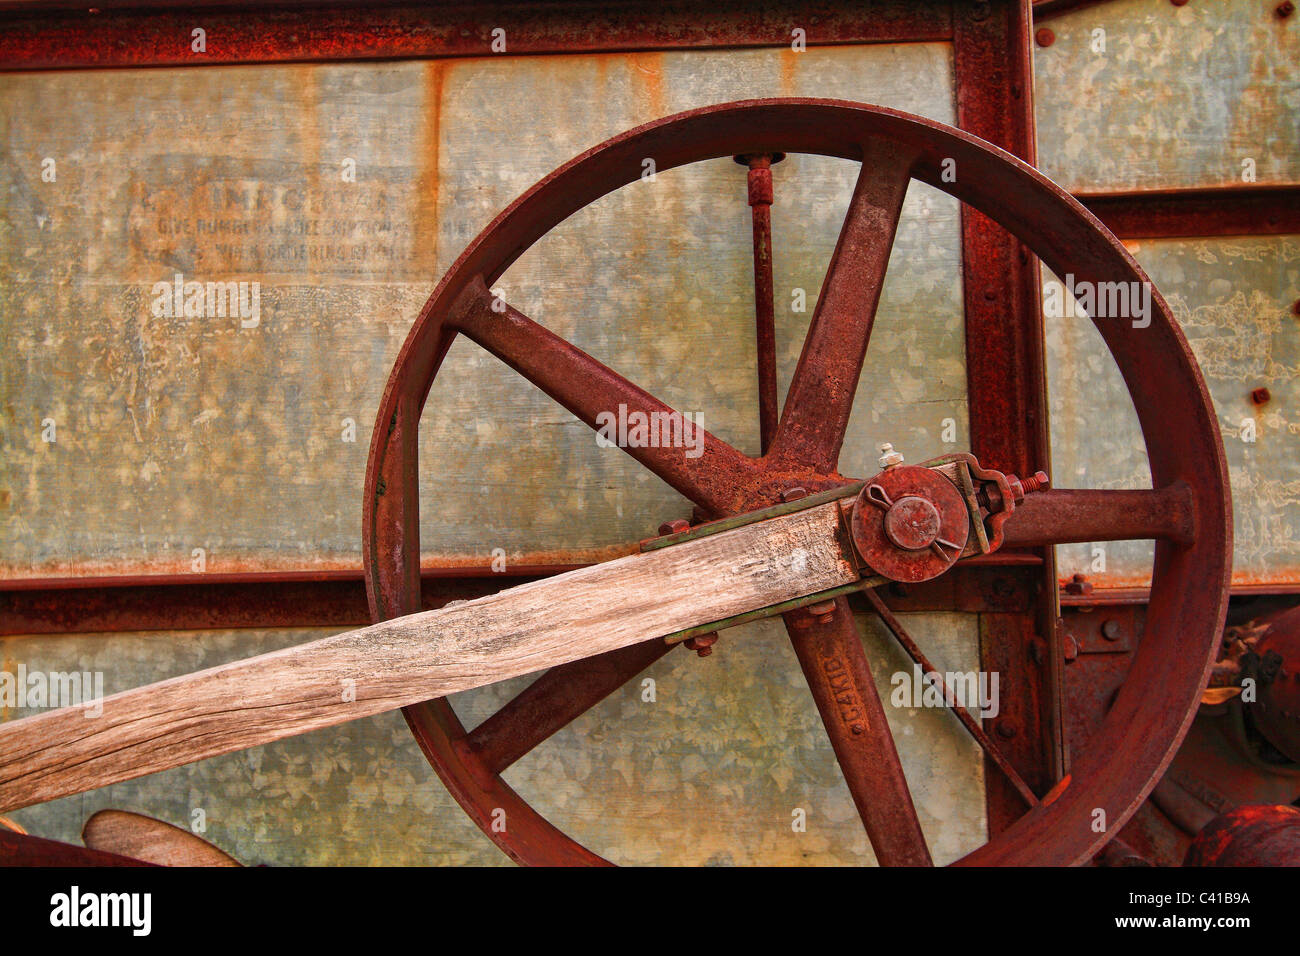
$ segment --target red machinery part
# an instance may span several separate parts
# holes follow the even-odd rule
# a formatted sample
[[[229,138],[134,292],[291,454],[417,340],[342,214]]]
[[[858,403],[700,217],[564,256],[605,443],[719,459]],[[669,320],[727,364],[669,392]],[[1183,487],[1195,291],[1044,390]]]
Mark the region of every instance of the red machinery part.
[[[1292,760],[1300,763],[1300,606],[1276,617],[1256,642],[1255,651],[1261,661],[1257,701],[1253,704],[1244,704],[1249,710],[1258,731],[1275,747]]]
[[[1294,807],[1265,805],[1238,807],[1215,818],[1204,827],[1192,842],[1184,860],[1184,866],[1221,867],[1252,866],[1300,866],[1300,810]]]
[[[896,464],[875,476],[863,490],[853,511],[851,529],[855,548],[872,569],[892,580],[913,583],[928,580],[942,574],[956,561],[966,544],[969,532],[970,514],[960,492],[950,481],[928,468]]]
[[[593,428],[599,412],[623,405],[649,413],[672,411],[653,397],[511,307],[494,308],[488,289],[521,254],[570,214],[640,177],[642,157],[654,157],[659,170],[725,156],[804,152],[860,161],[861,173],[770,448],[755,460],[705,432],[702,455],[687,459],[681,449],[631,448],[626,451],[695,504],[704,517],[727,517],[775,504],[794,488],[808,494],[847,483],[836,468],[904,195],[911,178],[948,192],[1006,228],[1056,272],[1087,282],[1148,282],[1131,255],[1077,202],[1027,164],[969,134],[900,112],[844,101],[777,98],[711,106],[647,124],[592,148],[543,179],[502,213],[463,253],[430,297],[401,350],[381,403],[370,452],[364,500],[364,564],[372,613],[377,620],[420,610],[416,433],[430,385],[455,336],[463,334],[501,359]],[[1039,544],[1076,540],[1078,515],[1112,539],[1156,537],[1149,625],[1126,682],[1092,743],[1050,796],[961,862],[972,864],[1075,864],[1089,861],[1134,812],[1169,762],[1196,711],[1226,612],[1231,530],[1227,477],[1217,419],[1188,345],[1163,298],[1153,291],[1150,325],[1111,319],[1096,323],[1127,384],[1146,440],[1155,491],[1049,491],[1034,495],[1032,540]],[[499,776],[510,763],[667,652],[653,642],[549,671],[480,727],[468,732],[445,699],[406,709],[407,719],[423,750],[451,792],[485,833],[517,862],[548,864],[605,862],[534,811]],[[790,612],[785,622],[877,857],[885,864],[925,864],[929,857],[847,602],[841,597],[831,613]],[[876,731],[856,734],[842,715],[846,697]],[[1014,542],[1019,508],[1006,522],[1006,540]],[[512,821],[507,831],[490,825],[500,810]],[[953,163],[962,174],[952,183],[940,173]],[[839,674],[834,688],[820,678]]]

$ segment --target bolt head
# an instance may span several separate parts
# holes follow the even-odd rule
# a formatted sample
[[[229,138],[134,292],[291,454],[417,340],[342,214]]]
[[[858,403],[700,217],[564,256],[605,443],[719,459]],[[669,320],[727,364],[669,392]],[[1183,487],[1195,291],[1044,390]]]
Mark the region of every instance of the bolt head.
[[[940,533],[941,519],[938,511],[932,503],[920,496],[907,496],[897,500],[885,515],[884,528],[886,535],[895,546],[908,551],[919,551],[927,549]]]
[[[806,606],[807,610],[813,615],[823,621],[827,621],[834,617],[836,610],[836,602],[832,599]]]
[[[1073,575],[1072,580],[1064,586],[1064,590],[1068,593],[1075,595],[1083,595],[1090,594],[1093,589],[1092,585],[1083,574],[1077,573]]]
[[[1109,619],[1103,622],[1101,629],[1102,636],[1109,641],[1118,641],[1122,636],[1122,627],[1118,621],[1114,619]]]
[[[706,657],[712,655],[712,646],[718,639],[718,635],[715,631],[710,633],[702,634],[689,638],[684,642],[687,648],[696,652],[699,657]]]
[[[661,524],[658,529],[660,537],[686,531],[690,529],[690,523],[684,519],[674,519]]]
[[[887,469],[904,463],[904,457],[899,453],[895,451],[891,443],[883,443],[880,447],[881,455],[879,459],[879,464],[882,469]]]

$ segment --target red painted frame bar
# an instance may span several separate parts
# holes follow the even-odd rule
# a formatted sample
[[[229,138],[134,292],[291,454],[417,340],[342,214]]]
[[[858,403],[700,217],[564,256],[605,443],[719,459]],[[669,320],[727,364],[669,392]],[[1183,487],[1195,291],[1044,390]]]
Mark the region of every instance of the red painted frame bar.
[[[1285,184],[1133,191],[1106,193],[1075,193],[1076,197],[1116,235],[1122,238],[1176,238],[1300,234],[1300,185]]]
[[[991,467],[1027,475],[1048,465],[1045,368],[1039,263],[1018,240],[972,208],[961,209],[968,402],[972,453]],[[997,720],[1005,754],[1029,785],[1042,795],[1063,773],[1065,757],[1061,726],[1061,656],[1055,652],[1056,586],[1053,550],[1036,550],[1043,563],[1014,575],[1016,589],[1024,594],[1031,613],[985,613],[980,620],[982,669],[999,673],[1007,705]],[[1032,14],[1027,0],[993,0],[954,9],[954,59],[958,126],[1005,149],[1032,164],[1036,163],[1031,42]],[[985,782],[990,837],[1003,830],[1023,815],[1023,800],[987,760]]]
[[[507,55],[771,46],[790,46],[793,28],[803,28],[807,45],[941,41],[952,38],[951,4],[941,1],[878,0],[861,8],[849,3],[841,9],[809,0],[728,5],[707,0],[673,0],[648,8],[639,0],[606,0],[602,2],[425,4],[252,5],[246,3],[193,12],[178,3],[135,3],[136,9],[32,9],[29,4],[0,4],[0,70],[35,70],[492,56],[493,30],[503,29]],[[197,27],[206,31],[206,51],[191,51],[191,31]]]
[[[334,571],[211,573],[183,575],[142,575],[93,578],[42,578],[0,582],[0,637],[11,635],[285,627],[360,627],[371,623],[362,570],[358,569]],[[491,594],[505,588],[573,569],[579,565],[519,566],[498,574],[482,568],[426,569],[421,575],[421,597],[424,610],[440,607],[452,600],[466,600]]]

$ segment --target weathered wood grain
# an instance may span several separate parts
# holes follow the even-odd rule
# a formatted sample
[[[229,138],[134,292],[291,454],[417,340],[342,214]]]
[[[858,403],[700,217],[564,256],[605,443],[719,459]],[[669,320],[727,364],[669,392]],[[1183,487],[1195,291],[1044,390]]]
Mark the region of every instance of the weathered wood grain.
[[[0,810],[14,809],[389,710],[622,647],[858,580],[858,573],[841,552],[837,501],[653,552],[637,554],[507,590],[485,598],[409,616],[106,697],[99,717],[84,707],[65,708],[0,726]]]
[[[83,828],[83,841],[88,848],[116,854],[164,866],[200,866],[237,867],[242,865],[227,853],[205,840],[188,831],[149,816],[118,810],[103,810],[92,815]]]

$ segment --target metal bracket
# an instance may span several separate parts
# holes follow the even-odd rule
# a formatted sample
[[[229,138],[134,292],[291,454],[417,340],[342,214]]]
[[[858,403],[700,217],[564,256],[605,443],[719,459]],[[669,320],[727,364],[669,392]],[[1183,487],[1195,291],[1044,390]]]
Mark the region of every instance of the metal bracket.
[[[739,515],[701,524],[684,531],[642,540],[639,545],[640,552],[647,552],[724,532],[772,518],[791,514],[834,501],[858,495],[867,482],[858,481],[791,501]]]
[[[723,629],[782,614],[789,611],[887,583],[891,579],[873,572],[854,546],[846,524],[845,505],[840,506],[840,534],[843,553],[867,576],[856,582],[665,635],[662,639],[666,644],[676,644],[696,636],[710,634]],[[639,544],[639,550],[644,553],[729,531],[751,524],[834,502],[857,497],[870,481],[858,481],[788,502],[703,524],[682,531],[643,540]],[[986,531],[981,507],[976,496],[976,486],[970,463],[974,460],[970,455],[958,454],[931,459],[918,465],[941,473],[957,487],[968,510],[973,535],[962,556],[976,553],[987,554],[996,548]],[[1001,473],[984,472],[989,475]]]

